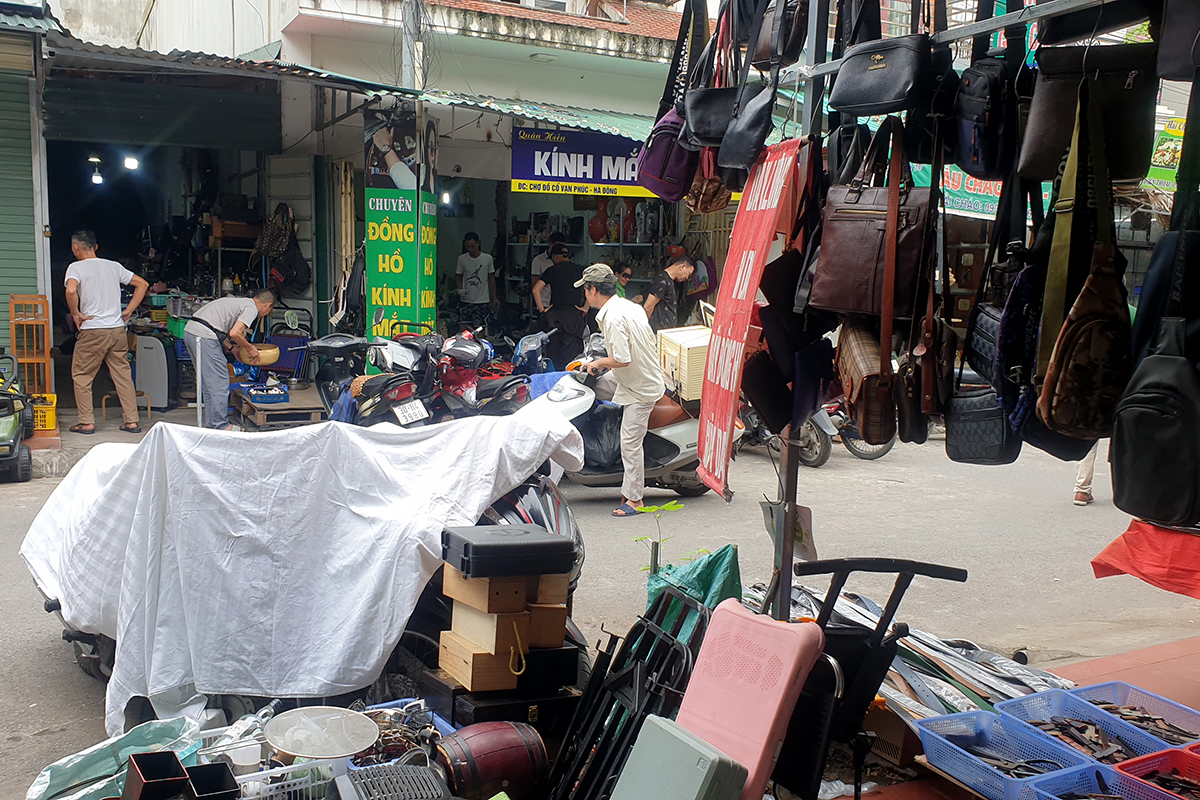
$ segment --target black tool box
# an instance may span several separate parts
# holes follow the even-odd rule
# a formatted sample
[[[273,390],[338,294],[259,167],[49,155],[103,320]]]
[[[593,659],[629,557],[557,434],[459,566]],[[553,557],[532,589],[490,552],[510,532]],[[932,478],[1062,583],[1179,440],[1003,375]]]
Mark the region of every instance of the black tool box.
[[[534,727],[545,739],[560,739],[567,731],[581,696],[579,691],[573,688],[563,688],[541,697],[522,697],[508,692],[466,693],[458,695],[455,699],[454,722],[459,727],[483,722],[502,721],[526,723]]]
[[[525,524],[521,525],[495,525],[447,528],[442,533],[443,559],[468,577],[478,578],[570,573],[574,566],[575,554],[573,542],[568,538],[550,533],[539,526]]]
[[[451,676],[442,669],[425,669],[420,674],[418,684],[420,695],[426,702],[427,706],[436,714],[449,722],[453,720],[455,699],[460,695],[466,693],[466,689]]]
[[[569,643],[557,648],[532,648],[525,656],[525,671],[518,677],[517,694],[524,697],[543,695],[550,689],[574,686],[578,683],[579,656],[580,651],[578,646]]]

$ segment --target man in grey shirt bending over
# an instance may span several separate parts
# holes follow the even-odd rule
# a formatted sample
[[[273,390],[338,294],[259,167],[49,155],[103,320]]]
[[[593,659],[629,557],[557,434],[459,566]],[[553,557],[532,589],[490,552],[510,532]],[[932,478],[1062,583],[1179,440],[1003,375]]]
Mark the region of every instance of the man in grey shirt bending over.
[[[246,332],[260,318],[268,316],[274,307],[275,297],[270,290],[262,290],[251,298],[227,297],[212,301],[195,312],[185,328],[185,343],[191,355],[200,381],[203,403],[205,407],[204,427],[228,431],[234,427],[227,419],[230,388],[225,351],[238,347],[242,349],[243,361],[252,364],[258,362],[258,350],[246,337]]]

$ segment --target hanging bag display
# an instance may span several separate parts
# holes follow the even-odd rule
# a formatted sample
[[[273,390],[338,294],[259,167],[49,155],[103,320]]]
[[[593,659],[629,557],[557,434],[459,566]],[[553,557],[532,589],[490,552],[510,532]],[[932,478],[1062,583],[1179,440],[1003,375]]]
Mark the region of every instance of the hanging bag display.
[[[698,64],[694,67],[684,99],[686,126],[680,137],[685,145],[693,147],[719,147],[733,118],[736,105],[749,103],[765,88],[765,84],[753,83],[743,88],[739,83],[742,61],[741,49],[734,43],[738,41],[737,14],[730,13],[730,6],[726,0],[718,20],[718,34],[709,43]],[[757,40],[762,24],[762,16],[767,0],[759,0],[752,30],[752,39]]]
[[[767,84],[751,95],[749,80],[751,62],[748,57],[743,65],[739,83],[739,90],[730,121],[721,143],[717,159],[718,167],[749,170],[757,160],[774,125],[773,116],[778,87],[781,59],[783,15],[778,14],[768,19],[774,27],[768,28],[760,24],[756,26],[757,40],[770,40],[772,56]]]
[[[1026,180],[1047,181],[1055,178],[1063,156],[1071,142],[1078,85],[1087,74],[1090,102],[1097,105],[1103,124],[1111,181],[1141,180],[1148,172],[1155,139],[1155,114],[1159,82],[1155,70],[1157,45],[1148,43],[1105,46],[1042,47],[1037,52],[1038,75],[1019,157],[1019,174]]]
[[[849,185],[831,187],[828,191],[823,219],[822,256],[815,275],[809,299],[809,306],[839,313],[881,316],[885,310],[902,319],[910,319],[916,311],[917,293],[930,222],[930,189],[913,186],[910,166],[904,158],[903,127],[898,117],[888,117],[880,126],[856,175]],[[894,268],[892,302],[884,303],[888,248],[887,222],[892,211],[897,215]],[[879,163],[886,163],[889,142],[895,164],[896,184],[885,187],[870,184],[880,178]]]
[[[780,67],[790,66],[798,62],[807,36],[809,5],[809,0],[769,0],[763,25],[764,30],[774,30],[776,26],[776,16],[780,17],[778,24],[782,35],[778,58]],[[772,41],[760,39],[754,47],[752,63],[755,69],[765,72],[771,68],[773,58]]]
[[[1160,79],[1175,81],[1192,81],[1194,72],[1193,50],[1200,35],[1200,4],[1193,0],[1165,0],[1164,18],[1161,31],[1158,37],[1159,43],[1157,69]]]
[[[1178,174],[1172,227],[1177,233],[1168,296],[1154,351],[1139,364],[1117,408],[1112,437],[1111,455],[1114,502],[1122,511],[1161,525],[1184,527],[1200,525],[1200,374],[1185,341],[1185,289],[1197,279],[1190,275],[1200,255],[1200,142],[1195,131],[1185,135]],[[1188,113],[1188,123],[1198,125],[1200,97],[1194,82]],[[1200,69],[1194,70],[1194,78],[1200,82]]]
[[[1010,427],[996,392],[992,388],[979,387],[968,391],[957,393],[951,401],[945,419],[947,456],[953,461],[960,463],[987,465],[1003,465],[1013,463],[1021,453],[1022,441]]]
[[[829,107],[847,116],[864,117],[887,114],[916,108],[932,94],[931,43],[927,34],[918,34],[864,42],[847,49],[829,97]]]
[[[1154,29],[1162,18],[1163,0],[1107,0],[1098,7],[1077,11],[1039,21],[1039,39],[1045,44],[1056,44],[1083,40],[1149,21]],[[1039,5],[1051,0],[1037,0]]]
[[[658,118],[638,156],[637,167],[637,183],[668,202],[677,202],[685,197],[690,190],[699,162],[699,153],[686,148],[678,141],[684,128],[684,120],[680,113],[690,59],[697,57],[709,38],[707,9],[702,0],[686,0],[668,77],[660,103]]]

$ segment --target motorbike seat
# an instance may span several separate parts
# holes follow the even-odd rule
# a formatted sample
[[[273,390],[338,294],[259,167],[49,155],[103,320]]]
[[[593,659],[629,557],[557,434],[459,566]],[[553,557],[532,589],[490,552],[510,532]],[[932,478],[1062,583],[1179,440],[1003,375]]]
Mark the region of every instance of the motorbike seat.
[[[676,401],[664,394],[656,403],[650,414],[648,426],[651,430],[686,421],[692,416]]]
[[[483,379],[478,382],[476,388],[476,396],[478,400],[484,400],[503,393],[516,386],[529,383],[528,377],[514,375],[491,379]]]

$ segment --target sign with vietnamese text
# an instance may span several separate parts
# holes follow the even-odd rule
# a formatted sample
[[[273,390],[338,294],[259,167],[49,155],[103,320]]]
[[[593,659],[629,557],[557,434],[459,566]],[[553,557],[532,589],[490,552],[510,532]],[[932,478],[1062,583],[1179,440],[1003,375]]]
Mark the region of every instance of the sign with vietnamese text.
[[[651,192],[637,184],[637,159],[642,143],[624,137],[586,131],[513,128],[511,191],[612,196],[654,196]]]
[[[409,329],[405,323],[434,323],[436,314],[436,259],[437,207],[433,184],[437,136],[434,120],[427,120],[418,137],[418,105],[412,101],[403,101],[387,111],[366,113],[364,120],[365,143],[366,303],[366,335],[389,337]],[[382,321],[374,323],[376,309],[383,309]]]
[[[706,484],[729,500],[733,496],[727,485],[727,469],[730,458],[735,417],[738,409],[745,343],[755,299],[768,253],[781,219],[795,218],[796,207],[780,201],[786,196],[798,201],[795,193],[786,191],[797,178],[797,157],[802,141],[793,139],[768,148],[750,172],[733,226],[723,279],[720,287],[707,357],[702,395],[698,450],[700,461],[698,475]]]
[[[1177,190],[1176,175],[1181,155],[1186,119],[1172,118],[1167,123],[1165,130],[1158,132],[1148,174],[1142,185],[1171,192]]]

